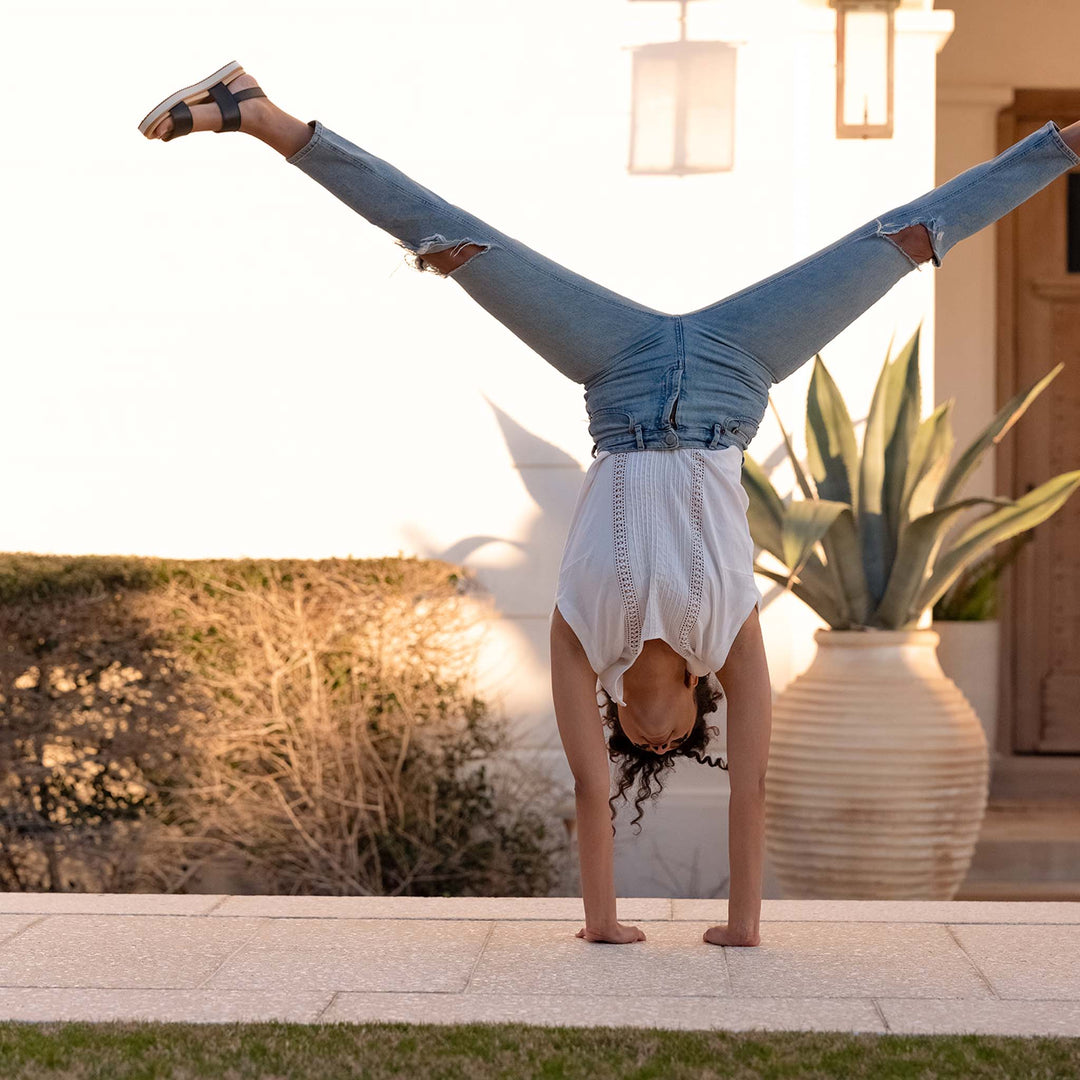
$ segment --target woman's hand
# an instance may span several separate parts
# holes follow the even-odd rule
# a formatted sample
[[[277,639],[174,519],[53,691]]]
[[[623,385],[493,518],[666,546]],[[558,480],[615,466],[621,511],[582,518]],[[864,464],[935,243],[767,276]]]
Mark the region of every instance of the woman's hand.
[[[612,928],[591,929],[584,926],[575,936],[591,942],[618,944],[632,943],[647,940],[644,932],[635,926],[627,926],[617,922]]]
[[[732,928],[727,924],[721,924],[709,928],[703,933],[703,942],[724,946],[734,946],[751,947],[760,945],[760,931],[739,931]]]

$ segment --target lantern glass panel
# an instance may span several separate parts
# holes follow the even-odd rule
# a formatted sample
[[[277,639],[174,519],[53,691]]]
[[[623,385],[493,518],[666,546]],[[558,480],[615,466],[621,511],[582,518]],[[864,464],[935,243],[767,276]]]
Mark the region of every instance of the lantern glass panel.
[[[634,89],[633,169],[644,171],[670,171],[674,167],[676,120],[678,100],[678,64],[674,55],[642,52],[634,56]]]
[[[889,15],[885,10],[871,11],[846,10],[844,32],[844,75],[843,118],[845,125],[884,125],[888,123],[888,43]]]
[[[639,47],[634,53],[632,131],[630,171],[646,173],[677,173],[727,171],[733,167],[735,72],[736,48],[724,42],[679,41]]]
[[[685,163],[691,169],[728,170],[732,168],[733,145],[735,77],[735,47],[718,45],[706,50],[696,50],[686,58],[685,69],[686,101]]]

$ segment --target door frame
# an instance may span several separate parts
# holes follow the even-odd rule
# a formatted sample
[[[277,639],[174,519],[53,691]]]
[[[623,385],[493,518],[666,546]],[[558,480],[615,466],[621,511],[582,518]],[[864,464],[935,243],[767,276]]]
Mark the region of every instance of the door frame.
[[[1016,626],[1012,617],[1018,606],[1016,575],[1008,571],[1002,579],[999,684],[998,758],[994,767],[991,794],[992,799],[1075,799],[1080,788],[1080,756],[1017,750],[1017,716]],[[997,408],[1001,407],[1020,390],[1017,375],[1017,313],[1016,232],[1019,216],[1010,213],[997,222],[996,360],[995,364]],[[999,112],[997,126],[998,154],[1017,142],[1020,119],[1044,122],[1054,120],[1062,128],[1080,119],[1080,90],[1015,90],[1013,103]],[[1007,438],[995,445],[995,486],[997,493],[1013,498],[1018,468],[1019,443]]]

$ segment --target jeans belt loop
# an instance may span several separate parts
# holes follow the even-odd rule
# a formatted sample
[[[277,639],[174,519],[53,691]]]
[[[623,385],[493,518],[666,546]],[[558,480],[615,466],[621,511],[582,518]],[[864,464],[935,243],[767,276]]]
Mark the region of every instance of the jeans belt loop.
[[[642,432],[642,425],[638,422],[634,427],[634,432],[638,449],[644,449],[645,447]]]
[[[714,449],[718,446],[720,439],[724,432],[724,427],[722,423],[714,423],[713,430],[713,436],[709,448]]]

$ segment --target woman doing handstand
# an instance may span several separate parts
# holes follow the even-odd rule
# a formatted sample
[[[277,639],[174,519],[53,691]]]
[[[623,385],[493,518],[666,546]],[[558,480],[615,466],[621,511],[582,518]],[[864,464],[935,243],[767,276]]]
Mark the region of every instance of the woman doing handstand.
[[[195,131],[242,131],[260,139],[409,251],[415,266],[448,277],[561,373],[584,386],[593,453],[567,536],[550,626],[552,688],[557,724],[575,784],[585,926],[577,937],[618,944],[645,940],[643,931],[616,920],[609,758],[623,765],[618,796],[638,779],[638,818],[652,778],[682,755],[729,770],[729,921],[704,932],[706,943],[743,946],[758,945],[764,834],[764,791],[771,723],[770,681],[758,617],[761,599],[752,574],[753,548],[745,516],[748,500],[740,481],[743,456],[765,412],[770,387],[791,375],[915,267],[931,261],[936,267],[953,245],[999,219],[1080,162],[1080,122],[1062,130],[1052,121],[999,154],[901,206],[892,208],[810,256],[718,302],[685,314],[669,314],[641,305],[567,269],[438,196],[386,162],[315,121],[305,123],[276,107],[235,61],[163,100],[138,125],[145,137],[169,140]],[[727,696],[727,764],[704,756],[708,716],[722,694],[707,682],[711,673]],[[607,742],[597,710],[597,683],[606,702]]]

